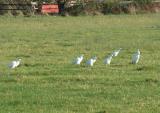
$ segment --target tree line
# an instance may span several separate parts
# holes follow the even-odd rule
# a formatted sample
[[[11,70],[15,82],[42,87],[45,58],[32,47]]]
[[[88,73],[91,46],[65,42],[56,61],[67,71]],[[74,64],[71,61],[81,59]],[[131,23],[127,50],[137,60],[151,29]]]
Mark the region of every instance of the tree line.
[[[42,4],[43,2],[48,3],[55,2],[55,1],[59,4],[59,3],[63,2],[64,6],[64,10],[62,13],[62,15],[82,15],[90,14],[93,15],[100,14],[117,13],[135,13],[140,12],[136,9],[142,9],[149,10],[146,8],[152,8],[153,6],[147,4],[150,4],[156,0],[1,0],[0,0],[0,4],[29,4],[32,2],[37,2],[38,4]],[[28,6],[27,10],[17,11],[6,11],[0,10],[0,14],[10,13],[16,15],[20,13],[22,14],[26,14],[28,15],[32,14],[33,11],[30,6],[29,8]],[[71,7],[67,4],[71,1],[76,1],[77,3],[77,4]],[[14,8],[19,7],[24,7],[22,6],[14,6]],[[1,8],[4,6],[0,5],[0,9]],[[130,1],[131,3],[132,4],[128,4]],[[61,2],[58,2],[56,1],[60,1]],[[126,3],[124,2],[127,2],[127,4]],[[12,7],[11,5],[10,7]]]

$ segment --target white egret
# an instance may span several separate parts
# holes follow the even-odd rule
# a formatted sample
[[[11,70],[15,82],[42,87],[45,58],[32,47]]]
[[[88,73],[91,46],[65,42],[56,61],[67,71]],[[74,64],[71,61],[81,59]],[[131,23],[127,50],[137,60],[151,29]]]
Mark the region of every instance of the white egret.
[[[9,68],[13,69],[19,66],[21,62],[21,59],[16,60],[12,61],[9,65]]]
[[[119,56],[118,55],[122,48],[118,48],[120,49],[116,50],[112,53],[113,57]]]
[[[16,65],[17,68],[20,64],[21,62],[21,59],[18,59]]]
[[[109,54],[109,56],[105,58],[104,63],[104,64],[109,65],[111,62],[113,55],[112,53],[110,56]]]
[[[83,56],[85,55],[80,55],[82,56],[77,57],[75,60],[74,64],[79,65],[80,65],[83,59]]]
[[[132,59],[132,64],[137,64],[139,61],[140,57],[140,53],[139,48],[136,53],[133,54]]]
[[[92,57],[92,58],[88,60],[86,64],[90,66],[93,66],[97,59],[97,57]]]

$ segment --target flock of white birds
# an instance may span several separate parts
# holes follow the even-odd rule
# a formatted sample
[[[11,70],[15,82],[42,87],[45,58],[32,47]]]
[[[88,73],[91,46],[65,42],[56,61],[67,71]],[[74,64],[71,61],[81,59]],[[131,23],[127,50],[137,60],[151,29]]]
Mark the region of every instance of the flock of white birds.
[[[109,65],[111,62],[113,57],[119,56],[117,55],[120,53],[121,49],[122,48],[119,49],[114,51],[108,56],[104,59],[104,64]],[[138,48],[137,52],[134,53],[132,57],[132,64],[137,64],[139,62],[140,56],[140,52]],[[9,68],[13,69],[18,67],[20,65],[21,61],[21,59],[18,59],[13,61],[9,64]],[[87,65],[89,66],[93,66],[97,59],[96,55],[95,57],[93,57],[86,62]],[[77,57],[74,62],[74,64],[79,65],[80,65],[84,58],[84,55],[80,55],[82,56]]]
[[[120,52],[122,48],[119,49],[114,51],[108,56],[104,59],[104,63],[105,65],[109,65],[111,62],[113,57],[119,56],[118,55]],[[140,56],[140,52],[138,48],[137,52],[136,52],[133,54],[131,63],[133,64],[137,64],[139,62]],[[86,64],[89,66],[93,66],[97,59],[97,57],[93,57],[87,61]],[[77,57],[74,62],[74,64],[79,65],[80,65],[84,58],[84,55],[80,55],[82,56]]]

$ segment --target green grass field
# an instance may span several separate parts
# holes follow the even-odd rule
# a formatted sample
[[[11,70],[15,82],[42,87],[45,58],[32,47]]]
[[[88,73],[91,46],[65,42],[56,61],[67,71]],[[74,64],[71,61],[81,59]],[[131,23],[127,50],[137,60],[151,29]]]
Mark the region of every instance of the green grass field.
[[[24,17],[0,17],[0,113],[156,113],[160,112],[160,48],[160,14],[149,14],[147,15],[119,15],[75,17],[54,17],[42,16],[26,18]],[[123,49],[119,56],[113,59],[110,66],[105,66],[103,63],[104,58],[114,50],[121,47]],[[7,68],[7,63],[17,58],[22,58],[22,65],[16,69],[12,70]],[[136,65],[130,64],[132,54],[138,50],[139,48],[141,52],[141,57],[140,62]],[[84,54],[84,60],[81,66],[72,65],[72,60],[81,54]],[[95,55],[99,58],[93,67],[86,66],[85,63],[88,59]]]

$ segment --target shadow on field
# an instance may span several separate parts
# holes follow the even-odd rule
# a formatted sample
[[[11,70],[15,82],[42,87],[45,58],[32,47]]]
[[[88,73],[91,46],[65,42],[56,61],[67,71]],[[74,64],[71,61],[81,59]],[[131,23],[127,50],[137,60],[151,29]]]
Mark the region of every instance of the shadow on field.
[[[13,78],[11,78],[9,77],[5,79],[1,78],[0,81],[2,83],[17,83],[17,80]]]
[[[104,109],[104,111],[95,112],[98,113],[107,113]]]
[[[124,82],[124,85],[130,85],[128,86],[132,85],[136,85],[149,84],[160,84],[160,81],[157,79],[150,78],[146,78],[146,79],[135,81],[131,81],[129,80]]]
[[[149,71],[157,69],[155,67],[147,66],[140,66],[142,67],[138,67],[137,66],[136,71]]]
[[[63,42],[59,43],[61,42],[57,43],[57,45],[64,47],[71,47],[75,45],[72,43],[61,43]]]
[[[23,65],[26,67],[32,67],[30,68],[37,67],[43,67],[43,68],[48,66],[52,66],[51,67],[55,65],[52,63],[43,64],[41,63],[33,63],[35,64],[24,63]]]
[[[11,55],[10,57],[20,58],[18,57],[20,56],[22,58],[30,58],[32,56],[29,55],[20,54],[16,55]]]
[[[146,28],[154,30],[160,30],[160,25],[155,25],[147,27]]]
[[[150,83],[156,83],[160,82],[159,80],[150,78],[145,79],[145,82]]]
[[[118,67],[119,68],[128,66],[129,65],[119,64],[113,64],[110,66],[114,67]]]

